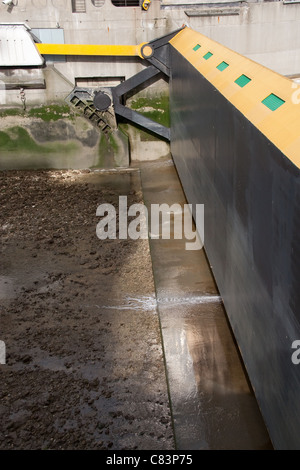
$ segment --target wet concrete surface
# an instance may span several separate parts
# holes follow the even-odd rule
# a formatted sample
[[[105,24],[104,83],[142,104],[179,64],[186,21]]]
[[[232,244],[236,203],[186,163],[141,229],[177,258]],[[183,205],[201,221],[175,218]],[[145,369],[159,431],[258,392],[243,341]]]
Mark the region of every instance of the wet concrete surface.
[[[111,203],[117,208],[119,195],[128,195],[128,205],[145,200],[145,204],[186,202],[172,160],[166,158],[155,162],[142,163],[137,167],[116,172],[64,171],[0,172],[1,187],[0,339],[6,343],[7,365],[0,365],[0,449],[127,449],[131,450],[214,449],[267,449],[272,448],[254,396],[248,381],[204,252],[185,250],[185,240],[99,240],[95,233],[97,223],[96,208],[100,203]]]
[[[192,251],[185,250],[185,240],[176,240],[150,239],[150,246],[161,327],[175,435],[176,448],[181,450],[202,449],[213,450],[234,449],[272,449],[272,445],[246,374],[219,295],[204,250]],[[163,159],[158,162],[141,163],[141,175],[143,192],[145,203],[149,210],[151,204],[174,203],[187,204],[173,162],[169,159]]]

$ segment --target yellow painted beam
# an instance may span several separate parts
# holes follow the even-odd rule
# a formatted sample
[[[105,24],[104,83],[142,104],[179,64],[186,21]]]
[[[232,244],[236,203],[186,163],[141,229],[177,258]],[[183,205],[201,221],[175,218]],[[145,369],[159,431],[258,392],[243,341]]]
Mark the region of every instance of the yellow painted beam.
[[[300,87],[289,79],[231,50],[209,38],[189,28],[185,28],[170,40],[171,45],[183,56],[229,101],[300,169]],[[273,112],[261,102],[271,94],[274,94],[286,102]],[[238,86],[234,81],[244,74],[252,80],[243,87]],[[217,68],[222,62],[226,62],[229,66],[222,71]],[[209,51],[211,55],[208,59],[204,58]]]
[[[145,43],[138,45],[90,45],[68,44],[55,44],[37,43],[36,46],[40,54],[45,55],[71,55],[94,56],[138,56],[142,58],[141,52],[141,48]]]

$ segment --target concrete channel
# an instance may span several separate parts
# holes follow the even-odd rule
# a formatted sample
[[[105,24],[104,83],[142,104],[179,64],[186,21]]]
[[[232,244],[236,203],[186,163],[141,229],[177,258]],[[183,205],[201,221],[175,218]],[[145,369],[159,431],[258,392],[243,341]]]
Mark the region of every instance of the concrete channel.
[[[235,341],[204,250],[185,250],[185,239],[150,239],[150,247],[167,374],[176,445],[177,449],[273,449],[245,370]],[[141,176],[144,199],[149,211],[151,204],[186,204],[185,196],[172,160],[165,158],[155,162],[141,163]]]
[[[118,171],[62,170],[1,172],[3,209],[1,256],[1,338],[7,345],[7,364],[0,366],[2,384],[0,413],[3,438],[0,443],[2,449],[157,449],[166,450],[273,449],[232,334],[204,250],[190,251],[185,249],[185,239],[177,239],[121,240],[98,241],[95,235],[95,209],[100,202],[110,202],[116,205],[120,195],[128,195],[128,204],[143,201],[150,212],[151,204],[185,204],[186,200],[172,158],[165,157],[156,161],[134,163],[131,168]]]

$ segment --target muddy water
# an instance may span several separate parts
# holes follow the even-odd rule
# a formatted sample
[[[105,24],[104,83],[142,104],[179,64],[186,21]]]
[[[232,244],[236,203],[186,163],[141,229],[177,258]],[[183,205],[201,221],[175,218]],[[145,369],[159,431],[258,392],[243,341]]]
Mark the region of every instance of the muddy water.
[[[0,167],[0,171],[5,170],[18,170],[55,169],[75,169],[90,168],[97,165],[99,157],[87,149],[85,152],[80,148],[74,147],[73,151],[57,153],[53,152],[49,152],[44,154],[38,153],[39,154],[25,152],[17,154],[12,152],[6,151],[1,151]]]
[[[95,211],[100,203],[111,203],[117,208],[119,195],[127,195],[129,204],[140,202],[142,197],[138,171],[108,173],[80,171],[26,171],[0,172],[0,340],[6,343],[6,364],[0,365],[0,449],[99,449],[108,450],[161,449],[169,450],[174,448],[173,433],[148,241],[144,240],[99,240],[96,235],[96,226],[99,221]]]
[[[128,204],[142,201],[139,168],[127,170],[103,172],[66,171],[0,173],[3,200],[1,216],[0,312],[1,340],[5,341],[8,353],[7,364],[0,366],[0,415],[1,431],[0,448],[5,449],[174,449],[173,430],[177,449],[269,449],[271,445],[254,396],[248,381],[204,252],[185,250],[185,240],[150,239],[151,264],[148,241],[116,240],[100,242],[95,235],[97,205],[101,203],[113,203],[117,208],[119,195],[128,195]],[[157,162],[140,164],[144,200],[148,207],[154,203],[186,203],[172,160],[164,159]],[[169,402],[164,366],[163,351],[168,382]]]
[[[254,395],[250,385],[228,322],[224,308],[213,278],[204,250],[194,251],[185,250],[185,240],[176,240],[150,239],[150,246],[164,349],[177,449],[272,449],[271,444]],[[186,204],[186,201],[176,171],[171,160],[164,159],[160,161],[141,164],[141,174],[144,199],[149,210],[151,204],[174,203]]]

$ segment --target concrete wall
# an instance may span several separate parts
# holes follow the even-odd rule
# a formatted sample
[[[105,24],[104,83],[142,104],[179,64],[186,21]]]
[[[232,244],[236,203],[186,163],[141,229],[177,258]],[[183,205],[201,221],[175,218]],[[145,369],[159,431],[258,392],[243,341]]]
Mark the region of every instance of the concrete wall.
[[[32,28],[63,28],[66,43],[99,44],[138,44],[158,37],[187,24],[194,29],[282,74],[289,75],[300,74],[300,3],[285,4],[281,1],[273,2],[232,2],[223,7],[210,1],[205,4],[201,1],[195,2],[172,0],[153,0],[147,12],[138,7],[115,7],[110,0],[105,0],[103,6],[95,8],[90,0],[86,0],[86,13],[72,13],[71,0],[19,0],[17,6],[11,8],[0,3],[1,22],[25,22]],[[73,84],[76,77],[101,76],[116,76],[128,78],[143,68],[142,60],[133,58],[95,58],[69,57],[66,62],[56,63],[56,68]]]
[[[203,17],[204,18],[194,17],[187,18],[189,25],[203,34],[283,75],[289,75],[300,74],[300,4],[285,4],[282,2],[267,2],[263,3],[245,3],[241,6],[239,15]]]
[[[285,4],[281,1],[275,2],[232,2],[222,6],[219,0],[217,6],[214,0],[209,2],[184,0],[153,0],[147,12],[138,7],[115,7],[110,0],[104,0],[103,6],[95,7],[90,0],[86,0],[86,13],[72,13],[71,0],[18,0],[17,6],[11,7],[0,3],[0,17],[2,23],[25,22],[31,29],[52,28],[63,28],[65,43],[88,44],[139,44],[156,38],[175,30],[185,24],[236,51],[282,74],[293,76],[300,75],[300,3]],[[26,106],[36,106],[64,100],[74,86],[77,78],[95,78],[99,80],[109,77],[118,77],[129,78],[147,66],[141,58],[78,57],[70,56],[63,62],[57,62],[39,72],[46,85],[44,89],[36,88],[26,89]],[[2,68],[0,63],[0,104],[10,106],[22,106],[19,89],[3,91],[13,72]],[[161,80],[152,85],[151,93],[161,93],[166,91],[166,83]]]
[[[0,170],[15,169],[75,168],[87,168],[100,165],[100,136],[98,131],[82,117],[74,115],[71,120],[68,112],[62,113],[56,112],[55,120],[50,120],[39,117],[39,110],[47,118],[53,110],[46,107],[36,109],[36,116],[29,116],[23,113],[12,115],[1,115]]]
[[[55,104],[30,108],[29,112],[15,109],[4,109],[0,107],[0,170],[19,169],[69,169],[106,168],[125,167],[129,166],[128,136],[118,130],[114,130],[108,134],[100,133],[96,126],[86,119],[77,110],[69,109],[67,104],[59,105]]]

